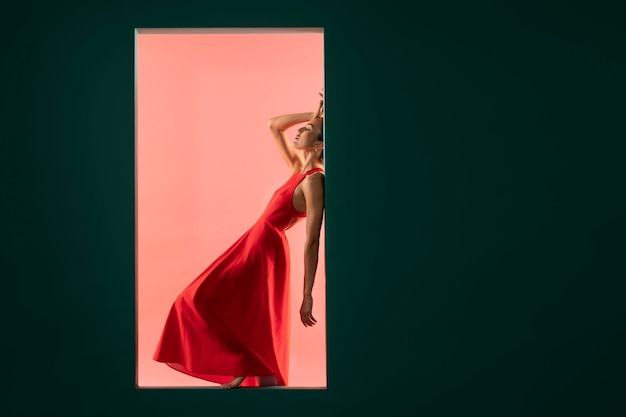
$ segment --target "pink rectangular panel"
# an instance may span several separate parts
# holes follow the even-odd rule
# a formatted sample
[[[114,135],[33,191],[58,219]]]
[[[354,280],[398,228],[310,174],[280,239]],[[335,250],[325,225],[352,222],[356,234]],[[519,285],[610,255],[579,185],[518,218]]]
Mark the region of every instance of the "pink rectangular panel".
[[[177,371],[152,359],[173,302],[182,291],[257,221],[275,190],[292,175],[276,149],[267,124],[269,118],[280,114],[313,111],[319,100],[318,93],[323,85],[323,33],[319,30],[179,30],[138,30],[136,37],[136,135],[137,380],[138,387],[218,386],[213,383]],[[289,387],[326,387],[325,275],[323,226],[318,269],[313,294],[317,326],[305,328],[299,320],[299,310],[302,297],[305,223],[301,222],[285,232],[290,246],[291,275]],[[286,132],[291,137],[297,132],[295,127]]]

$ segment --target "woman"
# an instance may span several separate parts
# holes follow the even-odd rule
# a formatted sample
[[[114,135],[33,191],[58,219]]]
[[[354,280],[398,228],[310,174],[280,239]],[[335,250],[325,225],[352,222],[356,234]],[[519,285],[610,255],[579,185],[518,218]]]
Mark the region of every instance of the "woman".
[[[219,383],[222,388],[229,389],[245,386],[287,385],[289,344],[289,248],[284,231],[306,216],[306,235],[304,253],[304,280],[300,319],[304,326],[314,326],[316,321],[312,314],[312,292],[318,261],[319,240],[324,208],[323,151],[323,94],[322,99],[314,112],[282,115],[269,119],[269,128],[282,157],[291,169],[292,175],[285,184],[276,191],[258,221],[234,244],[191,283],[177,298],[170,310],[154,359],[192,376]],[[304,123],[293,140],[287,138],[285,130],[297,124]]]

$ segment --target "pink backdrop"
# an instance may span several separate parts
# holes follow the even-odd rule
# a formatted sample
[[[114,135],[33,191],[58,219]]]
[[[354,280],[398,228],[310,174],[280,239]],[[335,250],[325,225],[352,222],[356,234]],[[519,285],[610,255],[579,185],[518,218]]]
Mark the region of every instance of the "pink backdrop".
[[[267,127],[267,121],[272,116],[285,113],[313,111],[319,99],[318,93],[323,85],[323,34],[311,32],[258,33],[251,30],[240,33],[159,33],[140,30],[136,37],[136,95],[137,99],[136,152],[137,249],[137,383],[139,387],[182,386],[213,386],[217,385],[174,371],[166,365],[152,360],[167,314],[174,299],[187,285],[256,221],[272,194],[291,174],[278,154]],[[287,232],[292,256],[292,299],[291,352],[289,380],[292,387],[326,387],[325,324],[325,272],[323,231],[319,266],[314,289],[314,315],[319,323],[306,329],[299,320],[299,308],[302,297],[304,226],[303,221]],[[288,133],[291,138],[295,133],[295,126]]]

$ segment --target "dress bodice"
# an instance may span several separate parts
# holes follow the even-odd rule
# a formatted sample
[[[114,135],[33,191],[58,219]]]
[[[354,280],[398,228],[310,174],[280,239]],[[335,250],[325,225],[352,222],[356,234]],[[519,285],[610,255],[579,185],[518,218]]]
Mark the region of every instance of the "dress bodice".
[[[297,211],[293,205],[293,197],[296,188],[305,177],[316,172],[323,172],[322,168],[315,168],[302,173],[298,172],[293,174],[284,185],[275,191],[260,219],[269,223],[274,227],[280,230],[286,230],[294,223],[294,219],[300,217],[305,217],[307,213]]]

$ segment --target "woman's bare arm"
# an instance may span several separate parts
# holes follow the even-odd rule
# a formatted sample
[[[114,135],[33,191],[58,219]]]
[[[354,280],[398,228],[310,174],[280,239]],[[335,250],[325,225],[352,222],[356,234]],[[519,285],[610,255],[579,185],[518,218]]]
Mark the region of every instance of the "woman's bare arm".
[[[319,243],[324,207],[324,178],[322,174],[313,174],[306,177],[302,183],[302,188],[306,202],[306,235],[304,253],[304,279],[303,300],[300,312],[302,321],[305,326],[310,326],[314,325],[316,321],[312,314],[312,292],[318,263]]]
[[[308,112],[304,113],[299,113],[282,115],[273,117],[269,120],[268,125],[280,153],[284,160],[293,171],[301,167],[301,162],[297,154],[292,147],[285,133],[285,130],[299,123],[302,123],[310,120],[313,116],[314,112]]]
[[[285,130],[297,124],[309,121],[314,118],[318,117],[322,114],[323,108],[323,99],[318,105],[315,111],[311,112],[288,114],[278,116],[270,118],[268,122],[268,126],[281,155],[292,171],[300,170],[302,162],[292,147],[285,133]]]

